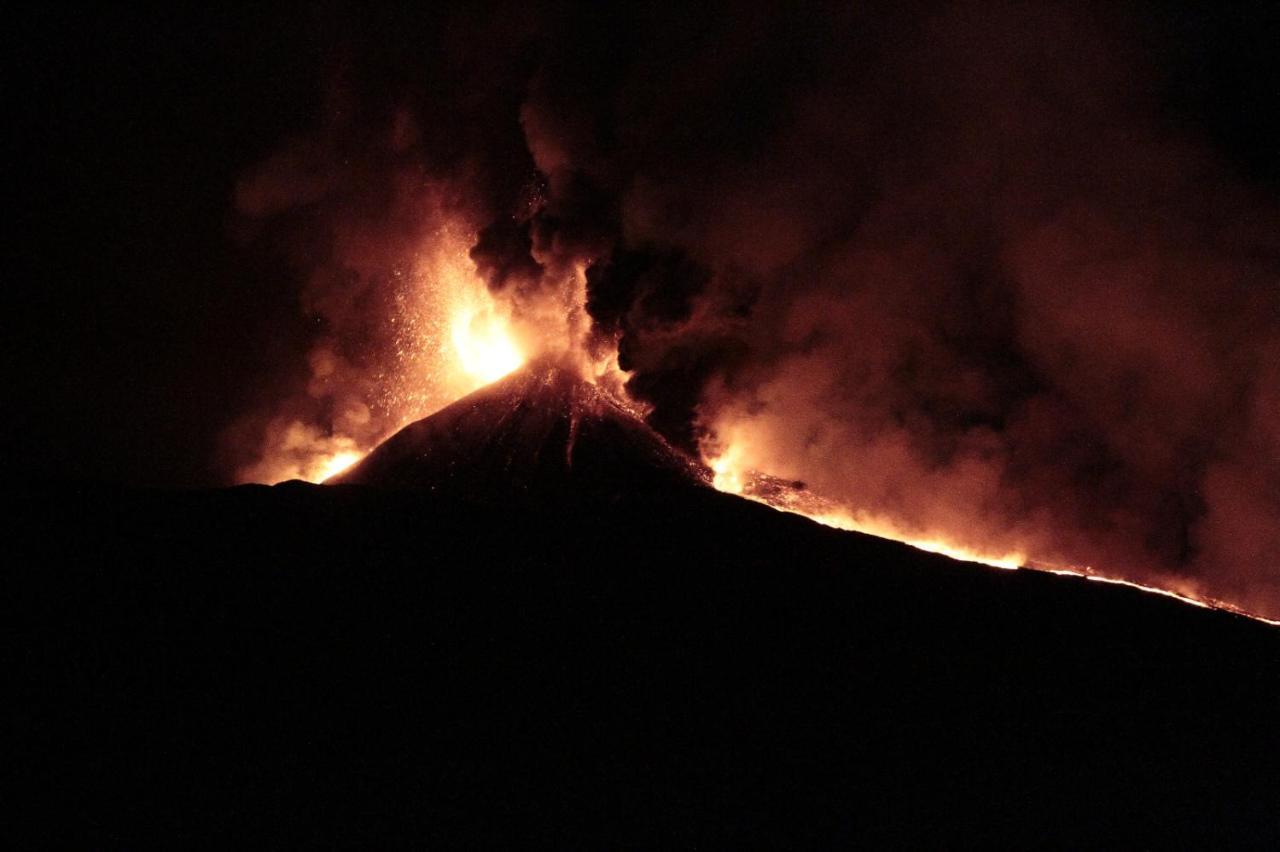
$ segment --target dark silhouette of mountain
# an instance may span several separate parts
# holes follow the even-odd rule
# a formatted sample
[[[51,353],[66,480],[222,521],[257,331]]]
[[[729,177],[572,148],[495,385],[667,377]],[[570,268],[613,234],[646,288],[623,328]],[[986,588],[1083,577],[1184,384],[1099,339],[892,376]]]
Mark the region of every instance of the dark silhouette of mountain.
[[[16,845],[528,846],[594,848],[908,846],[1274,846],[1280,837],[1280,630],[1230,614],[1198,609],[1131,589],[965,564],[871,537],[837,531],[708,489],[655,435],[569,376],[539,365],[405,429],[335,486],[284,485],[182,493],[12,482],[6,585],[10,725],[5,770],[22,795],[9,798],[3,833]]]
[[[544,496],[551,492],[617,496],[621,493],[705,482],[706,472],[683,455],[607,393],[551,360],[541,360],[473,393],[434,414],[402,429],[350,470],[330,481],[337,483],[423,488],[473,497],[487,496],[509,499],[528,494]]]

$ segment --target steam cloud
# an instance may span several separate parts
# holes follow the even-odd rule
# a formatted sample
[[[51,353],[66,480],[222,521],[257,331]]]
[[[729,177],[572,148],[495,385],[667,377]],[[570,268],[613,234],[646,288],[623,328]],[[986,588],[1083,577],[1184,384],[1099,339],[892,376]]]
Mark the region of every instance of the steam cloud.
[[[489,286],[523,311],[562,285],[574,267],[584,268],[596,346],[616,346],[633,396],[651,405],[650,423],[690,450],[745,435],[760,468],[912,528],[1176,586],[1182,582],[1265,614],[1280,615],[1280,224],[1274,203],[1218,163],[1207,145],[1163,113],[1160,65],[1142,47],[1142,23],[1101,6],[983,2],[816,10],[758,6],[713,12],[640,10],[615,16],[558,6],[509,18],[494,10],[450,22],[442,65],[465,81],[446,96],[403,87],[395,106],[289,145],[241,185],[238,209],[256,228],[301,221],[286,243],[322,224],[326,236],[309,248],[307,302],[346,349],[331,362],[360,376],[286,421],[308,423],[369,407],[372,376],[389,371],[381,326],[393,266],[446,210],[475,228],[470,258]],[[417,130],[428,125],[458,128],[462,141]]]

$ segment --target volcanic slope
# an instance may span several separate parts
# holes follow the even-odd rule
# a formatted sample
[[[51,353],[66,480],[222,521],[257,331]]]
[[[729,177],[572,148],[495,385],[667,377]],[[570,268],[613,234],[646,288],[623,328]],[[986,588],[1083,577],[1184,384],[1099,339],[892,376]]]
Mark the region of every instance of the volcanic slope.
[[[5,768],[12,792],[0,834],[12,846],[437,846],[449,848],[841,848],[845,847],[1276,848],[1280,840],[1280,630],[1234,615],[1076,578],[963,564],[889,541],[835,530],[702,486],[700,472],[617,404],[552,365],[536,364],[398,433],[335,485],[288,484],[181,493],[11,481],[6,552],[8,732]]]
[[[683,485],[705,485],[706,471],[668,445],[665,440],[605,391],[544,358],[400,430],[350,470],[332,479],[330,483],[423,488],[476,498],[513,499],[525,494],[544,497],[551,493],[611,495]]]

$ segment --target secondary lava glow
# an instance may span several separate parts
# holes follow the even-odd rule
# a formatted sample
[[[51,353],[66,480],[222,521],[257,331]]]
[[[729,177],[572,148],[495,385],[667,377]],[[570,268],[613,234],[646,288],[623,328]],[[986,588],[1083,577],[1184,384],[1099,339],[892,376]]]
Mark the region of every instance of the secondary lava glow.
[[[341,473],[349,468],[362,458],[363,454],[353,451],[342,451],[334,454],[324,461],[318,475],[318,481],[323,482]]]
[[[802,483],[787,481],[750,469],[745,461],[747,455],[742,444],[730,444],[719,449],[708,462],[713,474],[712,484],[717,490],[738,495],[782,511],[803,516],[829,527],[868,534],[900,542],[924,551],[940,554],[957,560],[977,563],[1006,570],[1024,569],[1080,578],[1089,581],[1124,586],[1144,592],[1171,598],[1197,607],[1226,611],[1280,627],[1280,620],[1267,619],[1226,602],[1205,595],[1186,584],[1169,579],[1170,588],[1160,588],[1100,574],[1093,567],[1061,565],[1032,559],[1021,551],[1005,552],[965,547],[948,540],[945,536],[922,537],[904,530],[889,520],[866,513],[858,514],[806,489]]]
[[[891,521],[867,513],[857,514],[831,501],[807,491],[800,484],[788,482],[747,468],[744,463],[745,455],[740,445],[731,444],[708,462],[714,474],[712,483],[718,490],[739,495],[787,512],[803,515],[821,524],[842,530],[859,532],[902,542],[918,549],[947,556],[951,558],[1011,570],[1016,569],[1025,563],[1026,555],[1019,552],[1004,553],[967,548],[938,537],[922,537],[905,531]]]

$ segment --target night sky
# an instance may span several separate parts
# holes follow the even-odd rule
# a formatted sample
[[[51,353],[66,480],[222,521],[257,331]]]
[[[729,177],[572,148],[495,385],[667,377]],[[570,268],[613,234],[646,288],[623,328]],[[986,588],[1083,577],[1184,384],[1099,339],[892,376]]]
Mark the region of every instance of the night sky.
[[[232,223],[234,182],[287,137],[314,127],[324,108],[326,84],[340,68],[356,69],[389,98],[455,84],[449,75],[484,76],[515,86],[519,76],[491,72],[514,58],[486,54],[481,45],[448,63],[439,59],[452,21],[468,28],[511,27],[511,10],[498,5],[464,14],[446,8],[373,11],[357,4],[315,3],[237,12],[179,10],[169,5],[124,9],[41,8],[12,16],[6,37],[10,182],[8,290],[18,303],[6,341],[8,415],[5,419],[6,463],[51,475],[164,485],[214,484],[228,477],[218,458],[219,436],[233,416],[269,399],[299,371],[309,325],[298,307],[298,281],[279,257],[234,240]],[[1280,32],[1280,6],[1261,3],[1132,4],[1130,36],[1160,64],[1159,101],[1166,121],[1211,145],[1226,166],[1273,199],[1280,182],[1280,59],[1274,47]],[[605,63],[612,43],[631,37],[598,12],[580,26]],[[578,15],[570,4],[550,4],[546,19]],[[518,102],[521,90],[494,93]],[[540,47],[529,47],[531,67]]]
[[[271,421],[336,431],[346,399],[371,392],[389,366],[384,286],[421,232],[425,189],[478,235],[469,257],[494,295],[528,314],[572,268],[585,268],[593,345],[613,345],[654,428],[691,452],[744,421],[769,441],[760,463],[920,526],[969,526],[976,506],[983,534],[1032,536],[1051,554],[1206,576],[1240,598],[1278,596],[1280,443],[1269,412],[1280,409],[1280,7],[1273,3],[895,3],[803,8],[749,4],[709,12],[642,4],[615,11],[569,3],[372,8],[335,1],[233,13],[168,8],[24,11],[7,29],[11,260],[4,461],[13,474],[162,486],[228,485],[253,463]],[[346,388],[315,393],[317,352],[341,365]],[[391,424],[373,404],[368,433]]]
[[[231,416],[269,398],[288,375],[309,332],[290,272],[279,260],[234,241],[230,225],[234,182],[289,134],[313,128],[324,105],[324,84],[342,63],[363,64],[392,91],[446,84],[435,62],[451,11],[372,12],[355,4],[319,3],[241,12],[177,10],[167,5],[131,10],[46,8],[13,16],[7,36],[10,165],[9,290],[18,303],[7,341],[6,461],[47,474],[165,485],[211,484],[226,480],[217,460],[218,437]],[[1280,28],[1276,3],[1134,6],[1134,34],[1162,65],[1161,101],[1167,121],[1210,143],[1226,165],[1273,198],[1280,180],[1280,61],[1274,48]],[[475,52],[462,72],[472,74],[505,60]],[[626,37],[596,18],[593,36],[605,43]],[[496,5],[488,12],[496,21],[509,16]]]

